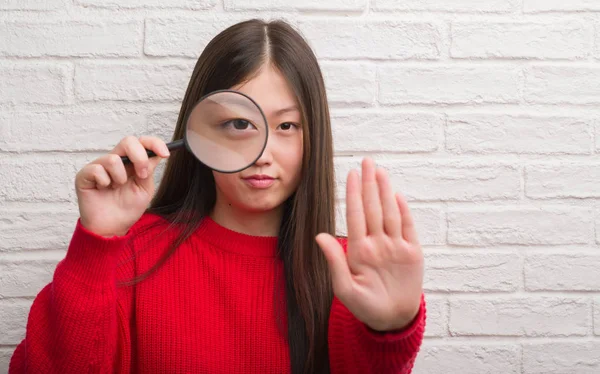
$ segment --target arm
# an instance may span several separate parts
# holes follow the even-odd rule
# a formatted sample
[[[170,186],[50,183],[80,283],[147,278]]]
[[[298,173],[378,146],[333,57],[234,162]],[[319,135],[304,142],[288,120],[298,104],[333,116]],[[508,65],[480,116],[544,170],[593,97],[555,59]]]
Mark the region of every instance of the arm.
[[[343,373],[406,374],[411,373],[416,357],[422,343],[426,319],[426,307],[424,294],[422,294],[419,311],[411,323],[402,330],[382,333],[371,329],[352,314],[336,296],[334,298],[330,315],[328,337],[331,374]]]
[[[118,256],[123,254],[129,236],[106,238],[97,235],[85,229],[78,221],[65,258],[57,265],[52,282],[42,289],[33,302],[28,318],[25,338],[17,347],[10,362],[9,373],[84,373],[91,372],[108,373],[117,368],[121,371],[129,371],[129,331],[127,321],[129,317],[129,308],[124,303],[118,304],[117,277],[117,266]],[[116,358],[117,348],[121,357]],[[124,327],[119,325],[125,321]]]

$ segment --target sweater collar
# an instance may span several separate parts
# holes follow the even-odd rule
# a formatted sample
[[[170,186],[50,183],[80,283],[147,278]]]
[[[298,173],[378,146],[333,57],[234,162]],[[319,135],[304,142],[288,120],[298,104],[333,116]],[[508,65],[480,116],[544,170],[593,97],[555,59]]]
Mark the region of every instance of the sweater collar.
[[[199,237],[204,241],[223,250],[249,256],[262,257],[276,257],[277,253],[277,248],[278,236],[254,236],[234,231],[223,226],[214,221],[210,216],[204,216],[198,230]]]

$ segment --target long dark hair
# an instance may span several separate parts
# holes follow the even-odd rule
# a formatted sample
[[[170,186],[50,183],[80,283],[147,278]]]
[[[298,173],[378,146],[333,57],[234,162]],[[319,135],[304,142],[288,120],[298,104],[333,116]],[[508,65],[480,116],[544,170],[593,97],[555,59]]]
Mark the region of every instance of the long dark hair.
[[[333,147],[329,111],[322,74],[314,53],[300,34],[286,22],[280,20],[269,22],[253,19],[230,26],[210,41],[197,61],[184,97],[172,141],[184,137],[184,118],[201,97],[215,90],[229,88],[252,78],[263,64],[270,63],[286,78],[298,101],[304,126],[302,177],[298,188],[284,204],[284,213],[278,235],[279,256],[283,263],[287,312],[289,349],[292,373],[329,373],[329,365],[327,333],[329,315],[333,294],[329,272],[325,258],[313,238],[320,232],[335,233]],[[149,271],[135,279],[132,283],[140,282],[161,266],[176,249],[197,229],[203,218],[211,213],[216,201],[216,189],[212,171],[187,152],[174,152],[168,160],[160,185],[147,211],[163,217],[174,225],[184,229],[161,258]]]

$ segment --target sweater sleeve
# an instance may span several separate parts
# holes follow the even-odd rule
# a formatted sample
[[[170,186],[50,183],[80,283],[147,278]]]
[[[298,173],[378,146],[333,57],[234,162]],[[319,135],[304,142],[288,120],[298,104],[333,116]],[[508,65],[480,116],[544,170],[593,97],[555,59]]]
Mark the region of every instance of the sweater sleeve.
[[[18,345],[11,359],[9,370],[9,374],[26,373],[107,373],[115,371],[124,372],[129,371],[129,349],[128,308],[117,302],[117,260],[126,247],[131,234],[120,237],[105,238],[88,231],[78,220],[65,257],[56,267],[52,281],[40,291],[34,300],[29,313],[24,340]]]
[[[328,339],[331,374],[343,373],[347,374],[358,373],[366,374],[370,373],[377,374],[407,374],[411,373],[417,355],[420,349],[423,339],[426,321],[426,307],[425,296],[423,292],[417,315],[408,325],[399,331],[387,332],[380,332],[373,330],[364,323],[356,318],[338,298],[334,297],[329,318]],[[347,238],[338,238],[344,249],[347,250]]]
[[[422,294],[420,307],[418,313],[410,324],[401,330],[392,332],[379,332],[371,329],[352,314],[337,297],[334,297],[330,315],[328,337],[331,374],[341,373],[406,374],[411,373],[416,357],[422,343],[426,319],[426,306],[424,294]]]

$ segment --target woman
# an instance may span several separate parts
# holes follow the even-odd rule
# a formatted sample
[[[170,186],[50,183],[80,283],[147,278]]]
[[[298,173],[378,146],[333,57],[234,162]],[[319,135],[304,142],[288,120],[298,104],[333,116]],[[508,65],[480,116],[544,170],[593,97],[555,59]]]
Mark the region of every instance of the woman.
[[[183,119],[201,97],[214,90],[232,88],[252,97],[263,109],[269,125],[269,140],[261,157],[248,168],[232,175],[214,172],[185,151],[169,154],[164,142],[155,137],[125,138],[110,152],[79,170],[75,183],[80,213],[65,259],[58,264],[52,280],[36,297],[29,315],[26,336],[11,358],[10,372],[61,373],[106,372],[183,373],[410,373],[421,343],[425,324],[425,303],[422,289],[423,257],[406,200],[392,192],[386,172],[369,159],[362,160],[362,173],[349,172],[347,187],[348,238],[335,239],[333,148],[328,107],[323,79],[316,58],[304,39],[286,23],[251,20],[227,28],[209,43],[197,62],[184,98],[173,139],[182,139],[184,131]],[[154,192],[153,173],[161,158],[169,158],[158,191]],[[153,150],[161,157],[147,158],[144,148]],[[123,165],[122,155],[128,155],[133,165]]]

